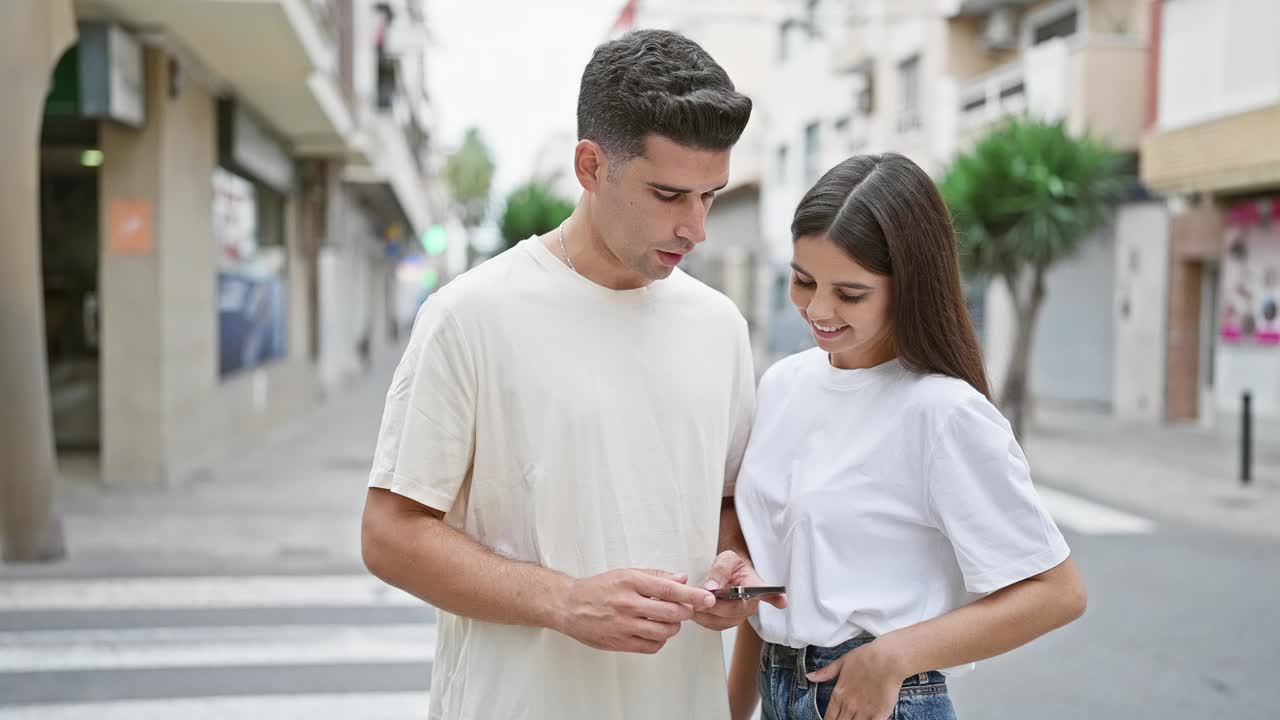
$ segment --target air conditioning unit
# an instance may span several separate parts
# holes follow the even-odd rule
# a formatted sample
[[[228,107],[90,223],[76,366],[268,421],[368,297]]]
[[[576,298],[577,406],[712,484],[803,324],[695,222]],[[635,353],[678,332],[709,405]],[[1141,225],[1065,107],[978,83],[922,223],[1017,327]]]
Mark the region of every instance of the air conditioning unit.
[[[981,46],[988,51],[1012,50],[1017,47],[1016,18],[1013,8],[1006,6],[994,9],[986,16],[983,26],[981,38]]]

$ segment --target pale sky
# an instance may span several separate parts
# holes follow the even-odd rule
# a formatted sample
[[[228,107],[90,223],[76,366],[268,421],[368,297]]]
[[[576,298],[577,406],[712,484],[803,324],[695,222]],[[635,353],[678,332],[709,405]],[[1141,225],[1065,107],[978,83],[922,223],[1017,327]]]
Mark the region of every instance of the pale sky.
[[[495,197],[499,203],[506,193],[529,177],[536,152],[554,131],[573,131],[578,81],[594,47],[604,40],[625,1],[612,0],[429,0],[428,10],[432,36],[429,77],[435,111],[439,119],[438,139],[446,149],[458,146],[467,127],[478,125],[496,162]],[[564,157],[565,167],[571,166],[572,156]]]

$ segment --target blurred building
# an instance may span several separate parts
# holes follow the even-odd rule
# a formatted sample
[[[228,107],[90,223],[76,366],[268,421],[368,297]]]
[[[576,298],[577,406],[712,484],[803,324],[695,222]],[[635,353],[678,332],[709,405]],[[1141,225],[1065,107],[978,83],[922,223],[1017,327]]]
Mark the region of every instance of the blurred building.
[[[951,4],[946,21],[945,66],[951,76],[948,97],[957,151],[969,150],[997,124],[1016,114],[1063,122],[1071,134],[1089,133],[1127,157],[1135,159],[1141,134],[1149,27],[1146,0],[1062,0],[1011,2],[967,0]],[[1046,278],[1046,296],[1034,336],[1030,382],[1035,398],[1042,401],[1085,405],[1134,417],[1152,416],[1159,404],[1151,366],[1158,354],[1149,319],[1159,315],[1158,302],[1139,291],[1159,262],[1129,262],[1134,253],[1144,253],[1150,239],[1168,232],[1163,204],[1137,191],[1118,206],[1115,221],[1084,243],[1077,254],[1055,265]],[[985,352],[994,388],[1003,382],[1017,326],[1008,289],[1001,281],[989,284],[981,303]]]
[[[107,485],[165,484],[211,459],[248,448],[365,367],[392,343],[401,328],[395,317],[395,262],[420,247],[442,204],[432,190],[431,104],[426,89],[423,0],[181,0],[56,0],[73,11],[78,40],[52,68],[39,136],[39,185],[28,200],[40,204],[40,237],[0,231],[0,243],[39,243],[43,264],[45,335],[54,434],[58,449],[100,453],[102,479]],[[24,13],[43,11],[26,2],[5,9],[5,23],[25,27]]]
[[[1280,3],[1249,0],[1152,0],[1150,7],[1153,28],[1152,81],[1146,109],[1147,130],[1142,142],[1141,173],[1144,183],[1167,196],[1172,231],[1151,241],[1150,253],[1169,270],[1145,291],[1168,302],[1159,340],[1162,414],[1170,420],[1197,419],[1206,424],[1240,413],[1242,393],[1251,391],[1258,416],[1280,421],[1280,335],[1277,314],[1280,291],[1280,49],[1273,36],[1280,25]]]
[[[708,2],[690,5],[664,0],[633,0],[622,4],[616,34],[637,25],[677,29],[705,46],[756,101],[752,122],[735,152],[732,190],[719,199],[708,220],[708,242],[689,270],[737,299],[751,321],[761,370],[778,357],[809,347],[813,341],[788,299],[791,217],[804,192],[831,166],[853,154],[893,151],[907,155],[937,178],[944,174],[952,158],[1009,117],[1024,115],[1064,122],[1069,132],[1098,136],[1136,165],[1151,64],[1152,11],[1148,0],[775,0],[753,3]],[[1051,272],[1032,353],[1031,384],[1038,399],[1109,409],[1125,417],[1158,420],[1164,417],[1164,299],[1158,291],[1167,280],[1161,248],[1171,223],[1165,201],[1136,186],[1117,208],[1116,219]],[[968,300],[984,342],[992,383],[998,387],[1007,368],[1015,331],[1012,302],[1004,285],[976,279],[967,283]]]
[[[766,163],[766,146],[772,111],[777,108],[766,101],[775,36],[768,19],[773,11],[773,0],[710,0],[694,4],[672,0],[636,0],[625,5],[615,32],[623,29],[628,12],[633,13],[634,27],[657,27],[676,31],[700,44],[725,70],[738,90],[754,99],[752,117],[733,151],[729,184],[718,193],[706,222],[706,242],[682,264],[682,268],[732,298],[748,322],[755,348],[758,370],[762,371],[766,364],[772,269],[762,219],[762,185]]]
[[[1238,413],[1247,390],[1260,418],[1280,420],[1280,238],[1274,229],[1280,216],[1280,158],[1272,148],[1280,122],[1280,64],[1268,33],[1280,25],[1280,4],[1228,0],[776,0],[769,15],[777,37],[767,104],[767,167],[762,185],[762,226],[777,272],[769,348],[779,354],[809,343],[785,301],[786,228],[795,204],[821,171],[852,153],[894,151],[910,156],[937,177],[951,159],[1009,117],[1023,115],[1064,122],[1070,133],[1090,132],[1141,166],[1140,182],[1118,206],[1115,221],[1052,271],[1033,346],[1031,384],[1038,401],[1093,405],[1124,418],[1155,423],[1196,419],[1207,426]],[[1003,284],[968,288],[995,385],[1002,381],[1014,335],[1012,303]]]
[[[776,357],[808,347],[812,342],[807,326],[798,317],[788,298],[791,248],[790,222],[797,203],[823,172],[854,154],[894,151],[909,156],[930,174],[940,174],[956,147],[956,83],[948,50],[948,3],[935,0],[854,0],[846,3],[833,0],[780,1],[773,3],[776,42],[769,97],[769,170],[765,184],[764,222],[773,258],[771,356]],[[976,309],[980,309],[983,286],[974,289]]]
[[[770,345],[775,355],[806,347],[811,340],[786,299],[786,262],[790,254],[789,221],[798,200],[823,171],[854,153],[902,152],[939,179],[956,152],[966,150],[1000,122],[1018,114],[1065,122],[1070,132],[1099,135],[1121,152],[1135,157],[1141,133],[1149,22],[1146,0],[806,0],[773,2],[777,41],[768,106],[770,161],[764,188],[763,223],[775,260],[774,322]],[[1153,344],[1143,344],[1141,332],[1117,333],[1120,251],[1165,230],[1163,203],[1136,195],[1119,208],[1117,221],[1052,272],[1032,355],[1031,382],[1038,398],[1111,408],[1120,393],[1134,399],[1150,391]],[[1014,338],[1012,304],[1003,283],[968,282],[969,303],[983,339],[994,386],[1002,381]],[[1159,310],[1131,305],[1129,318],[1140,318]]]
[[[765,122],[761,163],[761,223],[766,256],[761,284],[768,312],[765,362],[759,370],[781,357],[813,345],[809,328],[798,316],[789,299],[791,244],[790,226],[795,209],[803,195],[824,171],[849,155],[847,122],[855,95],[853,80],[835,71],[835,50],[841,38],[831,33],[834,18],[842,18],[846,10],[839,3],[795,2],[772,2],[765,26],[772,39],[762,56],[768,61],[766,85],[757,105],[758,120]]]
[[[573,172],[572,162],[578,140],[575,128],[562,127],[548,133],[536,150],[532,161],[531,180],[545,184],[558,196],[575,202],[582,193],[582,188]]]
[[[333,5],[349,17],[344,33],[348,33],[354,126],[350,144],[357,150],[340,164],[334,164],[325,221],[330,225],[317,257],[320,329],[317,349],[321,381],[329,389],[362,372],[377,353],[388,348],[411,321],[416,304],[398,300],[399,294],[423,292],[422,273],[434,273],[437,283],[449,274],[444,258],[417,258],[397,275],[395,262],[408,255],[420,256],[426,234],[445,222],[443,184],[436,181],[439,161],[430,135],[434,127],[434,111],[426,82],[427,36],[424,0],[343,0]]]

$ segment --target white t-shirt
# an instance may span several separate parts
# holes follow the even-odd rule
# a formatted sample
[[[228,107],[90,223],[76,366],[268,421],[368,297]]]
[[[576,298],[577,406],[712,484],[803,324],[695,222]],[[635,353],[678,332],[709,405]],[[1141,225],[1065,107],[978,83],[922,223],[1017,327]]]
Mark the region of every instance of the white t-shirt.
[[[785,358],[767,371],[758,390],[758,411],[738,482],[736,508],[757,572],[770,583],[787,584],[789,607],[784,611],[762,604],[753,624],[764,640],[797,648],[810,645],[830,648],[866,631],[877,636],[941,616],[992,592],[1057,566],[1068,557],[1069,548],[1032,487],[1027,462],[1003,415],[964,380],[907,371],[897,360],[869,369],[843,370],[833,367],[824,352],[816,348]]]
[[[503,556],[583,577],[621,568],[654,568],[686,573],[699,583],[715,558],[722,497],[730,494],[749,432],[754,403],[754,377],[745,321],[730,300],[680,271],[641,290],[612,291],[574,273],[535,237],[463,275],[434,294],[419,313],[409,344],[389,391],[370,483],[447,512],[446,521]],[[721,636],[689,622],[654,656],[596,651],[552,630],[494,624],[441,613],[431,689],[431,718],[441,720],[722,718],[728,716]]]

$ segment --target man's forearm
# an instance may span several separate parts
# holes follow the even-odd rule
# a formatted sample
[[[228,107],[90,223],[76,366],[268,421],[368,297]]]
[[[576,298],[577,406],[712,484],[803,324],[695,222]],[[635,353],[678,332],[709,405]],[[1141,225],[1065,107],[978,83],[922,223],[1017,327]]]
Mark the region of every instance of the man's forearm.
[[[381,579],[447,612],[490,622],[560,629],[559,603],[572,580],[563,574],[536,565],[503,558],[463,533],[445,524],[441,518],[426,511],[407,509],[388,491],[371,491],[363,534],[364,556],[370,570]]]

